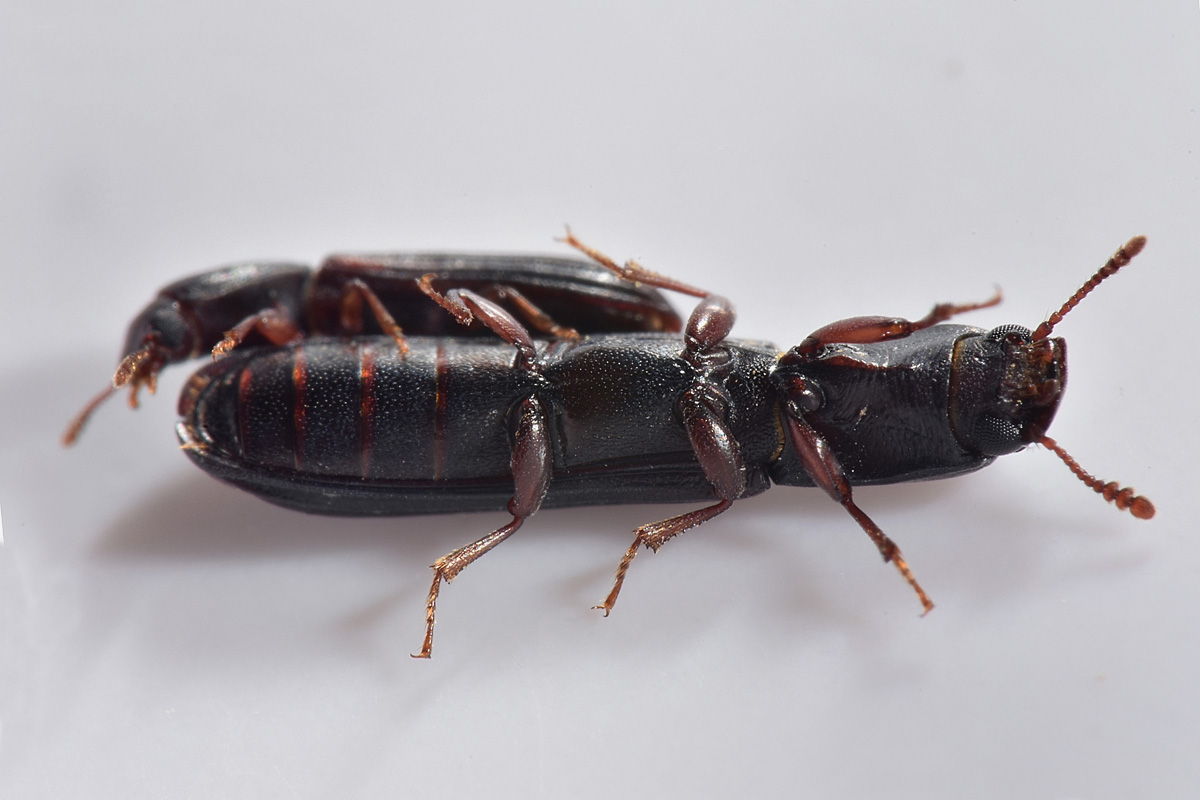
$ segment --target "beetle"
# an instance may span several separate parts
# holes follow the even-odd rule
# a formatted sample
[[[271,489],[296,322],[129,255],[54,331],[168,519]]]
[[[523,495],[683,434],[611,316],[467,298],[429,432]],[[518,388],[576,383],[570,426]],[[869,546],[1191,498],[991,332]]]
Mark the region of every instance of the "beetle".
[[[731,302],[628,263],[623,267],[569,235],[566,240],[608,271],[644,286],[683,291],[701,298],[680,335],[642,331],[537,338],[508,311],[467,288],[437,291],[429,274],[416,281],[421,291],[463,324],[477,320],[497,336],[492,340],[443,335],[396,337],[335,335],[231,352],[193,375],[182,392],[177,434],[188,457],[210,474],[280,505],[308,512],[341,515],[388,515],[507,509],[511,521],[437,560],[426,604],[426,631],[418,657],[430,657],[440,587],[521,527],[540,507],[639,502],[702,502],[698,509],[639,527],[618,566],[612,590],[598,608],[610,613],[639,548],[653,549],[775,484],[819,487],[844,507],[916,593],[926,613],[934,606],[895,544],[853,500],[853,485],[941,478],[973,471],[1035,442],[1053,450],[1085,484],[1140,519],[1156,513],[1150,500],[1087,474],[1047,433],[1066,384],[1066,346],[1050,332],[1094,287],[1125,265],[1145,246],[1144,236],[1131,239],[1055,313],[1033,331],[1013,324],[987,330],[944,322],[958,314],[998,304],[1000,297],[967,305],[940,304],[920,320],[861,316],[825,325],[784,353],[768,343],[728,339],[736,317]]]
[[[165,287],[130,323],[120,363],[110,385],[93,398],[73,419],[63,435],[63,443],[72,445],[95,410],[117,390],[128,386],[130,406],[136,408],[141,387],[154,393],[158,374],[164,367],[211,351],[218,358],[243,342],[281,345],[311,336],[340,336],[377,333],[391,336],[403,350],[406,335],[490,336],[483,325],[463,325],[430,303],[418,279],[431,274],[452,287],[476,293],[525,318],[540,335],[573,340],[583,334],[622,331],[679,332],[683,322],[658,290],[623,280],[606,268],[581,259],[531,255],[412,253],[330,256],[316,269],[294,262],[250,262],[235,264],[184,278]]]

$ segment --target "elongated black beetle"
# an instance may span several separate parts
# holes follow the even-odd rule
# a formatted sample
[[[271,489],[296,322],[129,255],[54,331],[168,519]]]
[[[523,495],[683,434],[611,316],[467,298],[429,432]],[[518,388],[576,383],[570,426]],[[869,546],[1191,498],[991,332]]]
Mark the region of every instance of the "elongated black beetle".
[[[183,390],[177,434],[189,457],[212,475],[291,509],[337,515],[396,515],[507,508],[512,521],[435,562],[420,657],[429,657],[440,585],[516,531],[539,507],[640,502],[709,502],[702,508],[640,527],[619,564],[613,588],[599,608],[610,612],[639,547],[651,549],[729,509],[733,501],[765,491],[771,483],[820,487],[847,510],[918,595],[926,613],[933,606],[894,543],[853,501],[852,485],[940,478],[972,471],[1036,442],[1054,451],[1085,484],[1140,519],[1155,515],[1150,500],[1088,474],[1046,434],[1066,385],[1066,342],[1049,333],[1084,296],[1141,252],[1145,237],[1133,238],[1034,332],[1012,324],[988,330],[942,323],[956,314],[997,304],[1001,297],[969,305],[940,304],[920,320],[862,316],[826,325],[783,354],[767,343],[728,340],[735,316],[730,302],[629,263],[622,267],[569,235],[566,240],[610,272],[637,284],[635,296],[623,296],[628,315],[601,314],[609,331],[582,336],[569,329],[600,284],[599,307],[616,306],[617,291],[587,267],[549,293],[560,305],[553,317],[524,297],[525,282],[496,272],[502,261],[477,262],[484,285],[504,284],[543,338],[536,338],[510,312],[459,282],[439,292],[436,274],[388,276],[377,289],[356,278],[337,281],[332,301],[309,304],[307,325],[279,297],[300,298],[302,292],[280,290],[271,271],[238,283],[222,271],[175,284],[166,315],[155,304],[136,321],[113,385],[152,385],[158,369],[177,357],[162,344],[178,318],[205,317],[195,338],[223,358],[195,373]],[[432,299],[461,324],[478,320],[500,340],[460,337],[427,320],[400,331],[380,296],[388,291]],[[703,297],[680,336],[668,333],[674,319],[651,286]],[[238,303],[207,294],[201,314],[179,296],[211,284],[222,286]],[[348,335],[362,325],[361,302],[366,301],[386,336]],[[254,329],[276,344],[231,350]],[[317,324],[315,309],[342,310],[340,322]],[[84,410],[65,437],[69,442],[107,390]],[[222,336],[216,318],[241,320]]]

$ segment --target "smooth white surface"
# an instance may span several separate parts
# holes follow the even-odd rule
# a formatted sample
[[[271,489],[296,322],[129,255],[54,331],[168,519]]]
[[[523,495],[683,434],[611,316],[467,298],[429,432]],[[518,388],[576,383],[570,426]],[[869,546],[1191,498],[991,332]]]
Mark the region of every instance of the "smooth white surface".
[[[7,523],[0,555],[0,798],[560,797],[1173,798],[1200,786],[1196,385],[1200,11],[1194,3],[991,3],[561,4],[183,3],[8,3],[0,13],[0,496]],[[174,450],[172,425],[181,369],[135,414],[114,401],[69,452],[56,443],[66,419],[109,378],[126,323],[160,285],[188,273],[252,256],[316,260],[330,250],[447,249],[565,252],[551,240],[566,221],[595,246],[733,297],[741,336],[792,344],[823,323],[854,314],[922,315],[934,301],[979,299],[1002,284],[1007,304],[963,321],[1036,325],[1133,233],[1151,236],[1144,255],[1061,324],[1071,348],[1071,385],[1052,433],[1095,474],[1133,484],[1157,501],[1160,517],[1146,524],[1107,508],[1046,452],[1026,452],[958,481],[860,490],[858,501],[898,542],[939,608],[922,620],[915,598],[848,517],[817,491],[778,488],[637,562],[611,618],[594,613],[635,525],[679,511],[675,506],[546,511],[442,593],[435,659],[415,662],[430,561],[504,521],[500,514],[350,521],[286,513],[208,479]]]

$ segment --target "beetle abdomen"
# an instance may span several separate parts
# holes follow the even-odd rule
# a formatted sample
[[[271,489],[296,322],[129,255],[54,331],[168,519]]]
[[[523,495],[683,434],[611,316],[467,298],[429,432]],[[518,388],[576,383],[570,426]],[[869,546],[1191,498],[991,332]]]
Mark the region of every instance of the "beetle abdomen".
[[[411,340],[409,354],[402,358],[394,342],[377,336],[352,339],[311,340],[301,345],[281,348],[248,349],[198,371],[186,387],[179,407],[193,447],[200,446],[252,468],[286,470],[298,474],[369,480],[446,480],[501,477],[508,482],[510,443],[505,417],[511,403],[537,389],[537,377],[512,369],[513,349],[449,338]],[[493,391],[456,391],[456,384],[466,378]]]

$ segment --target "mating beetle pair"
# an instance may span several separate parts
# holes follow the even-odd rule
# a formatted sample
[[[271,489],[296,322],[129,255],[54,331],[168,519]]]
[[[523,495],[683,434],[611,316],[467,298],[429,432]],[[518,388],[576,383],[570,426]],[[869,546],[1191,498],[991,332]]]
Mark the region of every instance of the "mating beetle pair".
[[[539,507],[641,502],[701,502],[703,507],[637,529],[601,609],[611,611],[636,551],[659,546],[773,484],[818,486],[844,507],[916,592],[925,612],[933,607],[894,542],[855,504],[851,486],[946,477],[983,468],[997,457],[1037,442],[1055,451],[1079,478],[1115,505],[1147,520],[1155,511],[1148,499],[1088,474],[1046,434],[1066,382],[1066,350],[1051,330],[1085,295],[1141,252],[1145,237],[1131,239],[1062,308],[1033,331],[1012,324],[988,330],[942,323],[957,314],[998,304],[1000,297],[970,305],[940,304],[920,320],[860,316],[824,326],[783,354],[770,344],[727,339],[736,317],[729,301],[629,263],[622,267],[569,235],[564,240],[595,262],[534,257],[424,255],[331,258],[316,273],[301,265],[249,263],[173,283],[133,322],[114,382],[82,411],[63,438],[71,443],[94,408],[120,386],[153,389],[158,372],[168,364],[211,351],[215,360],[188,380],[180,400],[179,439],[190,458],[209,473],[275,503],[307,512],[343,515],[391,515],[507,509],[511,521],[435,562],[420,657],[429,657],[440,586],[517,530]],[[702,298],[684,327],[657,290],[677,291]]]

